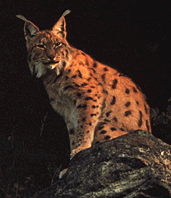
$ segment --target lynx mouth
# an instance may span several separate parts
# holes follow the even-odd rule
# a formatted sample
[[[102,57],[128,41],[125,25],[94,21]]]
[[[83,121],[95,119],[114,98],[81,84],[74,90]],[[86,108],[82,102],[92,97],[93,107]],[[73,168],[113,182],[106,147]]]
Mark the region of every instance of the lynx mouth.
[[[60,62],[58,61],[50,61],[46,63],[43,64],[46,65],[50,65],[55,64]]]
[[[58,65],[59,61],[50,61],[46,63],[43,64],[48,66],[46,67],[52,70]]]

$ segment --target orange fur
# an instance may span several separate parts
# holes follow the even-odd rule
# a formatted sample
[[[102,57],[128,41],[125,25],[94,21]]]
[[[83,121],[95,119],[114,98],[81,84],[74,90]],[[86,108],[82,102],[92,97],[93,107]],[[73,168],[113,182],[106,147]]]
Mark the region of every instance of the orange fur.
[[[46,30],[40,31],[37,26],[20,15],[17,16],[25,22],[24,30],[28,55],[28,61],[31,73],[42,79],[46,90],[48,94],[50,102],[55,111],[64,117],[68,130],[70,138],[71,156],[72,157],[81,150],[88,148],[97,143],[112,139],[138,129],[151,131],[149,107],[145,100],[145,97],[141,91],[131,79],[123,75],[116,70],[93,59],[82,51],[70,46],[66,39],[66,24],[64,16],[69,12],[65,12],[51,30]]]

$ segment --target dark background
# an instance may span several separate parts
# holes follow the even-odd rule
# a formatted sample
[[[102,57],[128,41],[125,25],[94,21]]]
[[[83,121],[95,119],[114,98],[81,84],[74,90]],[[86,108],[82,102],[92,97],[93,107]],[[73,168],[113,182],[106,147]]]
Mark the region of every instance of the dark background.
[[[69,160],[69,143],[65,124],[60,116],[53,111],[48,102],[48,98],[41,82],[31,77],[27,62],[27,57],[23,30],[24,22],[15,17],[16,14],[21,14],[38,26],[41,29],[51,29],[66,9],[70,9],[71,13],[66,16],[68,42],[75,47],[83,50],[97,60],[116,68],[121,72],[133,79],[134,82],[138,84],[146,95],[151,108],[157,107],[162,111],[168,104],[168,100],[171,96],[170,66],[171,62],[170,47],[171,25],[171,1],[155,0],[123,0],[109,1],[96,0],[86,1],[76,0],[72,1],[58,0],[50,0],[46,1],[40,0],[23,0],[11,1],[0,1],[0,62],[0,80],[1,78],[0,95],[1,114],[0,121],[0,164],[2,175],[6,182],[16,182],[20,178],[20,174],[23,179],[23,174],[30,175],[34,175],[34,179],[39,182],[40,187],[48,185],[47,173],[45,179],[41,178],[43,173],[47,171],[47,167],[58,166],[67,167]],[[44,127],[41,125],[46,114],[47,118],[44,122]]]

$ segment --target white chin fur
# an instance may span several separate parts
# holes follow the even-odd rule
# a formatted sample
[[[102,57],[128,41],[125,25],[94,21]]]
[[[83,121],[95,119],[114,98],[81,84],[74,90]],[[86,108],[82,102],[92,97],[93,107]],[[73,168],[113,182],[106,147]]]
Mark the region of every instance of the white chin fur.
[[[46,74],[46,70],[42,64],[37,64],[39,65],[35,65],[35,69],[36,77],[39,78]]]

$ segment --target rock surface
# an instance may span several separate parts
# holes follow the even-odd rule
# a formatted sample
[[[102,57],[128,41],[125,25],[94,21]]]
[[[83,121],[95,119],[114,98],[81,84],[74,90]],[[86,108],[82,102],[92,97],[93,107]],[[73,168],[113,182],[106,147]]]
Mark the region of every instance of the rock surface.
[[[71,160],[68,171],[63,177],[50,187],[43,190],[43,191],[37,193],[32,197],[37,198],[47,198],[51,197],[58,198],[103,198],[107,197],[118,198],[147,198],[161,197],[166,198],[171,197],[171,146],[165,143],[148,132],[144,131],[135,131],[130,133],[109,141],[100,144],[79,153]]]

